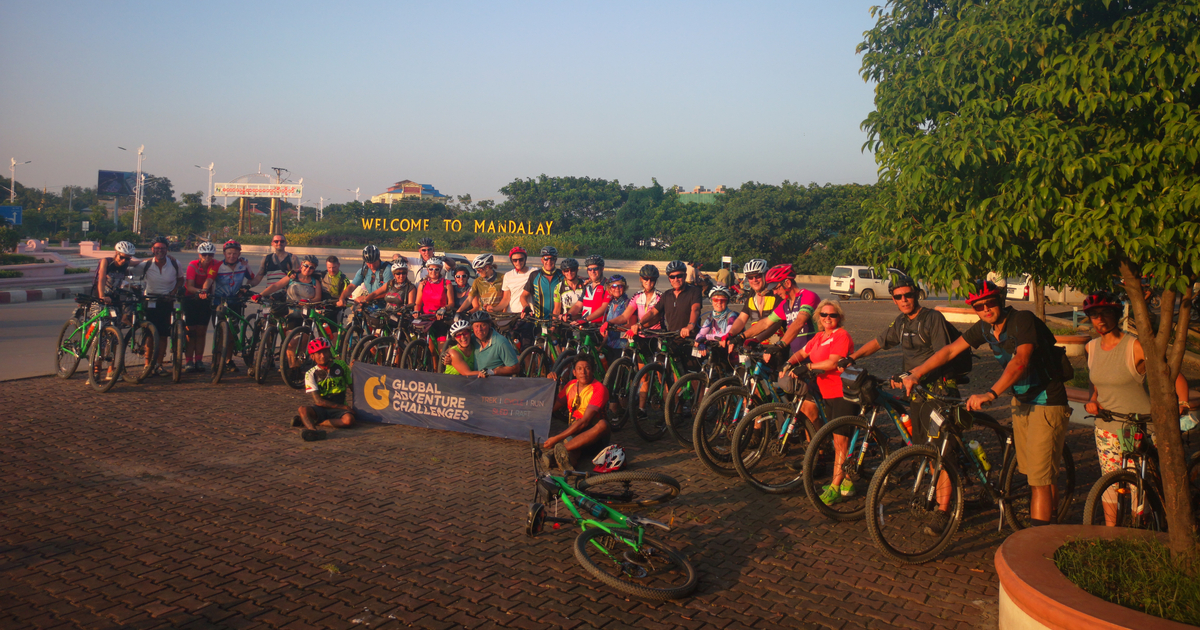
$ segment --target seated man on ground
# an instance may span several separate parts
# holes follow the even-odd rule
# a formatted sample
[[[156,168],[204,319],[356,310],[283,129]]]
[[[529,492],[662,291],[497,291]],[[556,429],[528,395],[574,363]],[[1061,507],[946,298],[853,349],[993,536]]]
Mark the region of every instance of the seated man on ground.
[[[323,424],[339,428],[349,428],[355,419],[351,401],[346,400],[348,395],[352,396],[352,376],[350,367],[342,361],[333,359],[328,342],[320,337],[308,343],[308,352],[316,364],[305,376],[305,391],[312,395],[313,405],[299,407],[297,416],[293,421],[293,426],[303,425],[301,436],[304,441],[315,441],[325,439],[327,432],[316,427]]]
[[[594,364],[590,355],[578,355],[574,365],[574,379],[560,390],[554,406],[555,411],[568,410],[569,427],[561,433],[546,440],[542,445],[544,450],[552,452],[558,467],[564,470],[573,470],[580,460],[590,461],[602,450],[609,445],[609,427],[607,422],[608,392],[602,383],[594,378]],[[549,469],[549,457],[543,461],[544,468]]]

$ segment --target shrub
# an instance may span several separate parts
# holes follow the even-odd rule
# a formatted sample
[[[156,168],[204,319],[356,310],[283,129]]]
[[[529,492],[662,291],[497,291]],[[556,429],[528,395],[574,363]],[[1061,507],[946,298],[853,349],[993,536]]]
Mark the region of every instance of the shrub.
[[[23,273],[21,271],[9,270],[0,270],[0,278],[18,278],[23,277]]]
[[[5,252],[14,251],[20,240],[20,236],[15,228],[4,226],[0,228],[0,252]]]
[[[556,247],[560,257],[570,257],[576,255],[579,248],[575,243],[560,236],[550,236],[508,235],[497,238],[493,241],[493,249],[498,252],[507,252],[517,245],[524,247],[530,253],[530,257],[536,257],[539,250],[543,247],[549,245]]]
[[[64,270],[66,274],[84,274],[92,272],[91,268],[81,267],[68,267]]]
[[[0,254],[0,265],[8,265],[29,264],[39,262],[41,260],[34,258],[36,257],[20,254]]]

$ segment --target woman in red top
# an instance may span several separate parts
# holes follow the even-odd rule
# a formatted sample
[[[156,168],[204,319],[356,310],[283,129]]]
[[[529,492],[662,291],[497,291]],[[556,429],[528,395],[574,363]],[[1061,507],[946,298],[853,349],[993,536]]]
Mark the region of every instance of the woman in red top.
[[[190,357],[185,368],[185,372],[204,372],[205,367],[202,361],[206,340],[207,327],[211,314],[212,290],[221,262],[215,259],[216,247],[210,242],[203,242],[198,247],[199,260],[191,261],[186,270],[184,312],[189,338],[186,356]]]
[[[859,406],[844,399],[840,375],[842,370],[838,368],[837,362],[842,358],[850,355],[854,349],[854,343],[849,333],[842,326],[844,313],[838,301],[823,300],[816,309],[820,331],[801,349],[789,357],[788,364],[795,365],[806,358],[811,361],[810,369],[824,371],[815,379],[825,405],[826,417],[830,420],[859,413]],[[838,501],[843,496],[852,496],[855,492],[852,480],[845,479],[842,467],[848,452],[848,437],[834,434],[835,455],[833,479],[820,498],[828,505]],[[804,413],[819,427],[815,406],[806,403]]]

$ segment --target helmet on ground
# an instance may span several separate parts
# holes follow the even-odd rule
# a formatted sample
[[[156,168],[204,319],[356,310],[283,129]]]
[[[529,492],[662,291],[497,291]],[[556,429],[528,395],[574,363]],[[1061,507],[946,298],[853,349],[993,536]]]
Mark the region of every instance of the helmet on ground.
[[[470,323],[483,323],[492,324],[493,322],[491,315],[486,310],[480,310],[472,313],[470,319]]]
[[[519,246],[514,246],[508,253],[508,257],[511,259],[514,255],[519,253],[527,255],[527,251],[523,247]]]
[[[919,288],[916,281],[912,277],[905,275],[893,274],[892,278],[889,282],[888,287],[889,294],[893,293],[897,288],[907,287],[919,292]]]
[[[424,248],[430,248],[434,247],[434,240],[430,237],[422,237],[418,242],[419,247]]]
[[[1119,311],[1123,310],[1123,306],[1115,294],[1107,291],[1099,291],[1089,295],[1085,300],[1082,307],[1084,311],[1090,315],[1089,311],[1093,309],[1107,308],[1111,308]]]
[[[302,264],[306,263],[311,265],[315,270],[318,266],[318,258],[314,255],[306,255],[300,258]]]
[[[427,260],[424,267],[433,268],[437,268],[441,269],[444,264],[443,260],[439,257],[434,256]]]
[[[212,243],[207,241],[200,244],[197,248],[197,253],[201,255],[208,254],[215,255],[216,249]],[[129,253],[132,254],[132,244],[125,242],[117,243],[117,251],[119,252],[126,253],[122,249],[123,245],[129,247]]]
[[[307,347],[307,351],[310,356],[314,355],[322,351],[329,350],[330,346],[329,342],[323,338],[317,337],[308,343]]]
[[[627,287],[628,283],[624,276],[619,274],[615,274],[610,277],[609,282],[609,287],[615,284],[619,284]]]
[[[666,265],[666,274],[669,275],[673,273],[682,272],[686,272],[687,268],[686,264],[682,261],[678,260],[673,260]]]
[[[542,248],[540,252],[540,256],[545,257],[549,256],[557,258],[558,256],[558,252],[557,248],[553,246],[547,245]]]
[[[120,241],[114,246],[115,252],[128,256],[133,256],[136,251],[135,247],[131,242],[125,241]],[[211,243],[209,243],[209,244],[211,248]]]
[[[403,257],[392,262],[391,267],[393,274],[403,271],[407,271],[409,267],[407,259]]]
[[[639,271],[640,277],[644,279],[652,279],[657,280],[660,274],[659,269],[654,264],[645,264]]]
[[[458,319],[451,325],[449,333],[452,337],[463,331],[470,331],[472,323],[465,319]]]
[[[565,271],[569,270],[574,271],[578,271],[579,265],[578,261],[573,258],[568,258],[563,260],[562,260],[559,266],[561,270]]]
[[[366,245],[362,251],[362,258],[365,263],[370,263],[380,261],[380,251],[378,247],[374,245]]]
[[[231,239],[226,241],[223,246],[223,250],[227,250],[232,248],[235,249],[241,249],[241,244],[237,240]]]
[[[624,466],[626,459],[625,453],[622,447],[617,444],[611,444],[603,449],[591,462],[595,465],[594,472],[601,473],[606,473],[620,470]]]
[[[779,283],[785,280],[794,280],[795,274],[791,264],[782,264],[774,267],[767,271],[764,279],[769,284]]]
[[[603,267],[605,266],[605,260],[601,256],[597,255],[593,255],[586,258],[585,263],[586,267],[596,266]]]
[[[494,265],[494,258],[492,254],[486,253],[485,254],[481,254],[474,259],[472,263],[472,267],[477,270],[481,270],[488,265]]]
[[[1002,301],[1006,296],[1005,290],[1000,288],[992,281],[980,281],[976,283],[976,291],[969,294],[966,301],[968,305],[991,298],[997,298]]]
[[[744,274],[765,274],[768,268],[768,262],[763,259],[752,259],[746,263],[742,270]]]
[[[715,296],[720,295],[724,297],[728,300],[731,296],[730,290],[722,286],[718,285],[715,286],[709,291],[708,296],[710,300]]]

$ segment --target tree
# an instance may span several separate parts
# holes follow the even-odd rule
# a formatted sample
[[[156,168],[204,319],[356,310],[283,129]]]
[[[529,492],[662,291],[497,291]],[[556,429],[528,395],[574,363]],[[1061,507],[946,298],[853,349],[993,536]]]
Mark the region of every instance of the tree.
[[[144,208],[148,208],[157,204],[162,201],[176,202],[172,184],[169,178],[163,177],[158,177],[145,172],[144,176],[142,206]]]
[[[1187,326],[1174,327],[1174,303],[1184,294],[1179,319],[1188,321],[1192,282],[1200,272],[1200,152],[1200,6],[1196,2],[1079,0],[890,0],[861,45],[864,78],[877,82],[875,109],[863,124],[880,168],[884,193],[871,209],[858,244],[882,261],[903,266],[941,287],[982,275],[990,265],[1007,272],[1028,271],[1050,284],[1101,289],[1117,274],[1127,287],[1137,287],[1142,275],[1164,291],[1158,329],[1140,290],[1127,291],[1146,356],[1154,422],[1156,426],[1172,549],[1175,554],[1193,553],[1193,521],[1173,384],[1182,362]]]

